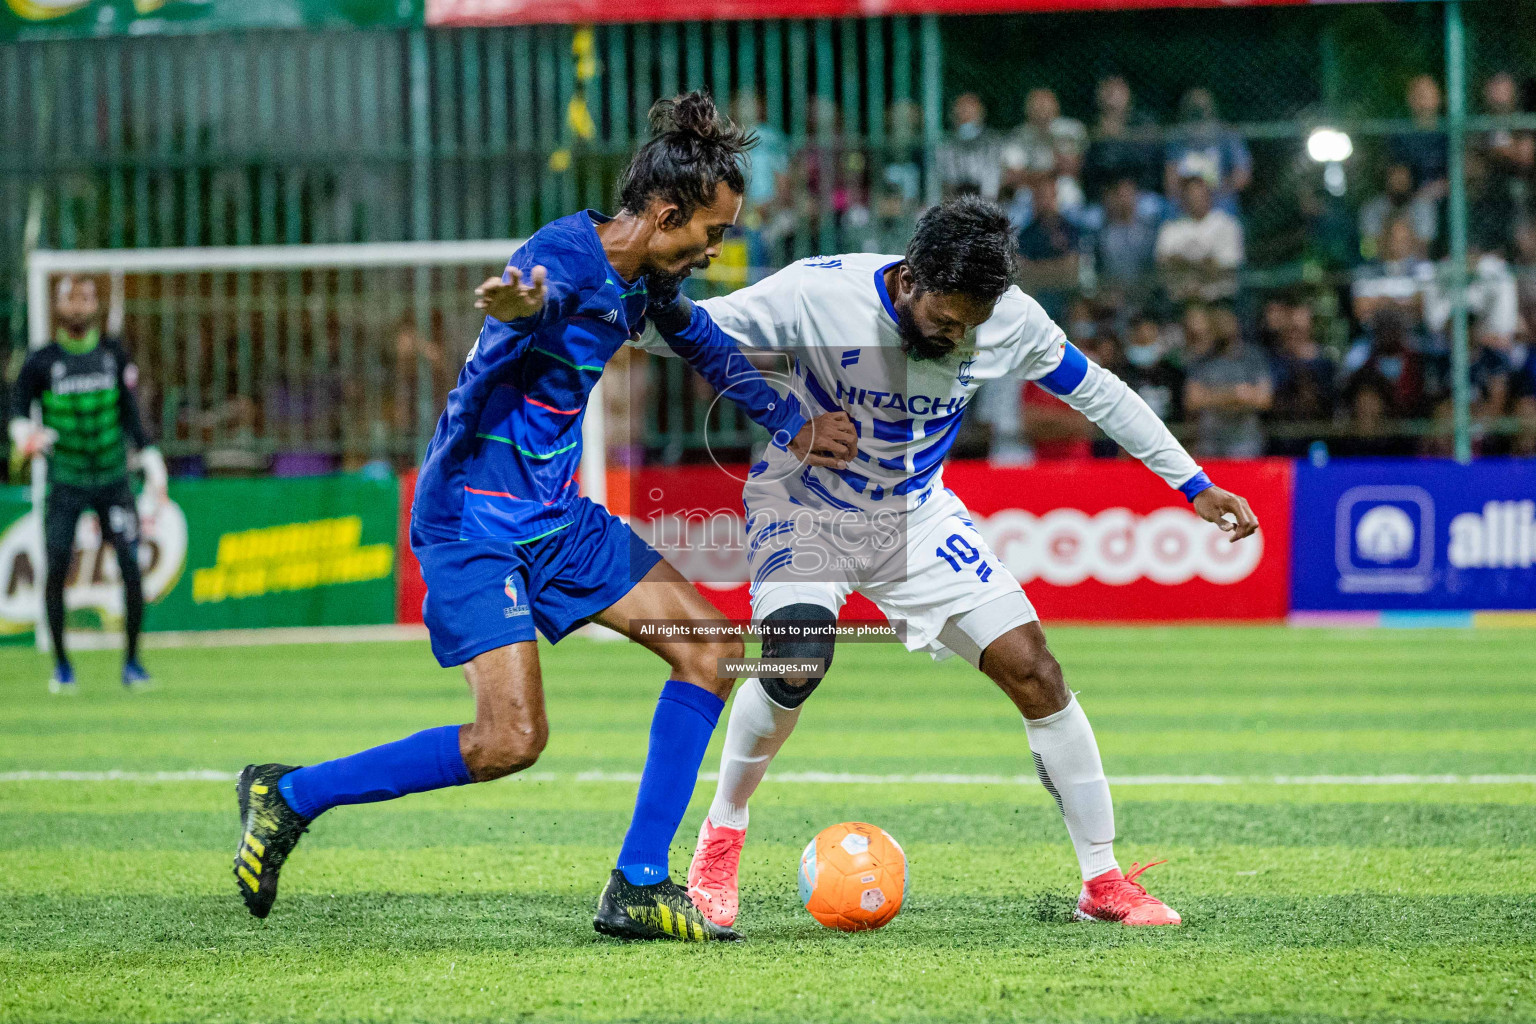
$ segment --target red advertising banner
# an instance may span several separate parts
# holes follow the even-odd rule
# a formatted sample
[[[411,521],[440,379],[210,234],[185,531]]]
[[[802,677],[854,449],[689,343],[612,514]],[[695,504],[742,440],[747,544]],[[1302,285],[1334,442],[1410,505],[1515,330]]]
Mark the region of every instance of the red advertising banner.
[[[426,24],[438,26],[483,26],[550,23],[581,23],[868,17],[923,14],[976,14],[1061,11],[1101,11],[1169,8],[1228,8],[1250,6],[1302,6],[1311,3],[1338,3],[1352,0],[636,0],[618,5],[600,0],[426,0]]]
[[[422,576],[419,562],[411,548],[409,536],[412,506],[418,471],[413,469],[401,475],[399,482],[399,498],[398,533],[396,549],[396,623],[417,625],[423,621],[422,604],[426,595],[426,586]]]
[[[998,469],[979,462],[954,462],[945,467],[945,483],[971,508],[979,531],[1001,561],[1020,580],[1045,621],[1139,621],[1280,620],[1288,612],[1292,480],[1294,468],[1286,459],[1207,464],[1211,477],[1249,500],[1262,525],[1261,533],[1238,545],[1196,516],[1184,499],[1137,463],[1127,460],[1046,462],[1030,468]],[[702,582],[699,589],[728,616],[745,619],[750,611],[746,580],[745,550],[740,541],[721,543],[722,521],[740,537],[742,510],[739,475],[710,466],[643,471],[628,490],[633,521],[642,535],[681,536],[687,531],[657,529],[664,517],[679,517],[712,532],[710,542],[663,550],[684,575]],[[879,618],[873,605],[856,596],[843,611],[846,618]]]

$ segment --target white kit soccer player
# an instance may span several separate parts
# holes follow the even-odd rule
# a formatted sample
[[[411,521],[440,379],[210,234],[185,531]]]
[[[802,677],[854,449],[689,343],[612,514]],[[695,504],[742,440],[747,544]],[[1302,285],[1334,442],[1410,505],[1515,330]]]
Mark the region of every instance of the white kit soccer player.
[[[946,204],[926,214],[906,256],[852,254],[806,259],[736,293],[698,303],[742,347],[790,354],[793,393],[815,412],[847,411],[859,436],[857,457],[844,469],[810,467],[777,450],[752,467],[744,489],[753,618],[765,631],[764,656],[832,659],[833,640],[770,639],[775,621],[793,621],[801,638],[816,624],[830,625],[852,591],[868,596],[889,620],[905,622],[908,649],[961,656],[993,678],[1021,710],[1038,775],[1060,805],[1084,880],[1078,917],[1136,924],[1177,924],[1180,916],[1119,870],[1113,851],[1113,808],[1093,732],[1044,643],[1037,616],[1017,580],[989,549],[959,497],[944,486],[942,463],[960,428],[964,408],[982,384],[1018,372],[1078,410],[1236,539],[1258,526],[1244,500],[1216,487],[1147,405],[1115,375],[1086,359],[1033,299],[1010,284],[1014,258],[1004,216],[990,205],[971,198]],[[706,915],[723,924],[738,914],[737,867],[748,821],[747,804],[819,679],[751,679],[739,689],[731,711],[716,792],[689,875],[690,893]],[[990,294],[966,295],[969,259],[995,263]],[[991,246],[967,242],[978,231]],[[957,292],[936,295],[947,281]]]

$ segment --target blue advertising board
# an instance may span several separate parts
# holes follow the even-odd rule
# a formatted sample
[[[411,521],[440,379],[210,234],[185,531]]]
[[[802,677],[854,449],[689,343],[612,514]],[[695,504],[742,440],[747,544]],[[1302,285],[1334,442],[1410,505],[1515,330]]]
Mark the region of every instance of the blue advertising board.
[[[1488,459],[1465,466],[1446,460],[1344,459],[1317,466],[1299,462],[1295,476],[1292,560],[1292,609],[1297,611],[1490,610],[1536,609],[1536,460]]]

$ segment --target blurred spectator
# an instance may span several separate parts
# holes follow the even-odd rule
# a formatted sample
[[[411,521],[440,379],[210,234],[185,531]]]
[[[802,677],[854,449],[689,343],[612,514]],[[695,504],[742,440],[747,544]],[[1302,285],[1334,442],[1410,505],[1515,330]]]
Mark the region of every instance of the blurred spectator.
[[[1331,418],[1334,406],[1336,367],[1333,359],[1322,350],[1313,335],[1313,312],[1307,303],[1286,304],[1273,363],[1274,397],[1271,413],[1275,419],[1299,422],[1325,421]],[[1284,453],[1301,455],[1305,449],[1304,441],[1301,450]]]
[[[770,240],[782,233],[776,219],[785,212],[794,213],[789,180],[791,149],[787,136],[775,126],[765,123],[761,99],[754,90],[741,90],[736,98],[732,115],[742,127],[755,131],[759,143],[747,152],[748,178],[740,222],[747,235],[750,265],[759,267],[771,265],[774,261],[768,247]]]
[[[922,114],[920,105],[910,100],[898,100],[887,109],[887,145],[884,152],[875,155],[878,162],[874,182],[873,209],[873,229],[864,240],[864,248],[871,251],[894,252],[903,250],[922,202],[922,180],[924,155],[922,147]]]
[[[1084,206],[1084,194],[1079,180],[1086,141],[1086,131],[1081,121],[1062,116],[1059,101],[1055,93],[1047,88],[1033,88],[1026,97],[1026,120],[1009,137],[1005,153],[1007,172],[1006,183],[1019,190],[1043,175],[1055,178],[1057,207],[1060,211],[1075,212]],[[1021,227],[1028,222],[1027,214],[1015,219]]]
[[[1281,347],[1281,339],[1290,326],[1291,308],[1295,303],[1283,295],[1273,295],[1264,300],[1261,309],[1259,321],[1257,342],[1265,351],[1278,352]]]
[[[962,194],[977,194],[993,202],[998,199],[1002,182],[1004,138],[986,125],[986,109],[975,93],[965,93],[955,99],[951,108],[951,132],[936,150],[935,159],[945,199]]]
[[[1155,243],[1155,257],[1170,296],[1177,301],[1192,299],[1214,301],[1231,297],[1237,290],[1236,272],[1244,262],[1242,228],[1231,214],[1213,207],[1212,190],[1205,177],[1194,172],[1182,178],[1183,215],[1162,225]]]
[[[757,144],[747,152],[748,181],[744,204],[749,208],[758,207],[771,203],[783,189],[783,180],[789,169],[791,153],[789,140],[783,131],[764,121],[762,100],[754,90],[743,90],[737,94],[732,115],[740,126],[755,133],[758,139]]]
[[[1536,456],[1536,355],[1527,350],[1523,365],[1516,375],[1513,390],[1513,404],[1512,413],[1518,422],[1517,431],[1512,443],[1511,454],[1523,457]]]
[[[904,209],[915,210],[921,200],[923,152],[922,145],[922,107],[912,100],[898,100],[890,105],[886,114],[886,128],[888,143],[888,156],[881,177],[886,194],[898,197]]]
[[[1490,436],[1490,427],[1510,410],[1517,387],[1516,373],[1506,339],[1488,329],[1482,318],[1478,316],[1469,326],[1471,351],[1468,376],[1471,395],[1470,408],[1478,454],[1505,454],[1509,447],[1507,439],[1497,435]],[[1429,453],[1443,456],[1451,454],[1450,425],[1453,415],[1452,397],[1446,396],[1436,406],[1434,418],[1442,427],[1426,446]]]
[[[1520,216],[1520,209],[1512,195],[1511,182],[1507,179],[1494,177],[1490,172],[1488,161],[1483,154],[1474,151],[1467,154],[1465,161],[1465,176],[1467,191],[1468,242],[1474,247],[1503,255],[1510,251],[1513,241],[1513,229]]]
[[[1161,167],[1162,147],[1154,138],[1155,126],[1150,117],[1135,108],[1130,87],[1122,76],[1114,75],[1100,80],[1096,93],[1098,116],[1090,134],[1091,139],[1084,160],[1082,183],[1090,201],[1102,201],[1107,189],[1124,177],[1134,178],[1138,189],[1155,192],[1162,187]]]
[[[1434,288],[1434,266],[1418,256],[1417,240],[1408,218],[1396,218],[1387,222],[1376,247],[1380,260],[1361,267],[1356,271],[1351,290],[1354,316],[1361,325],[1369,325],[1381,309],[1390,306],[1399,309],[1407,319],[1409,330],[1416,333],[1423,327],[1426,293]]]
[[[1376,311],[1366,336],[1356,343],[1346,355],[1343,368],[1351,380],[1363,371],[1368,371],[1384,380],[1389,388],[1387,414],[1396,417],[1411,417],[1423,415],[1430,390],[1423,356],[1414,345],[1407,316],[1401,307],[1387,304]]]
[[[1018,243],[1021,260],[1020,275],[1021,285],[1036,298],[1052,319],[1059,319],[1073,290],[1078,284],[1080,235],[1078,229],[1060,212],[1058,198],[1058,178],[1048,173],[1042,173],[1034,180],[1031,190],[1033,197],[1033,217],[1019,235]]]
[[[1122,362],[1115,370],[1122,378],[1164,422],[1177,422],[1183,420],[1183,396],[1185,374],[1167,343],[1159,324],[1150,316],[1143,314],[1132,320],[1126,343],[1122,350]]]
[[[1201,303],[1191,303],[1186,306],[1180,319],[1182,362],[1186,370],[1213,353],[1215,342],[1214,333],[1209,309]]]
[[[1473,398],[1471,415],[1485,423],[1503,416],[1508,411],[1515,388],[1516,369],[1507,337],[1483,329],[1483,321],[1477,320],[1471,331],[1472,350],[1469,368],[1469,378]]]
[[[1526,180],[1536,168],[1536,134],[1528,129],[1497,128],[1482,135],[1474,140],[1475,149],[1486,162],[1493,186],[1505,193],[1516,205],[1523,205],[1529,192]],[[1488,115],[1506,117],[1520,114],[1519,89],[1514,77],[1507,72],[1498,72],[1485,81],[1483,92],[1483,106]]]
[[[1259,415],[1270,410],[1273,398],[1273,384],[1267,359],[1258,349],[1243,342],[1237,317],[1229,307],[1219,307],[1210,314],[1215,340],[1212,354],[1189,367],[1184,396],[1185,409],[1189,415],[1197,418],[1198,428],[1195,453],[1207,457],[1252,458],[1264,454],[1265,439]]]
[[[820,249],[828,248],[829,228],[861,228],[869,222],[867,155],[842,128],[842,110],[826,97],[817,96],[809,106],[807,113],[807,142],[791,159],[791,190],[801,205],[801,214]]]
[[[1092,249],[1099,283],[1121,296],[1135,294],[1139,299],[1141,289],[1148,284],[1155,266],[1154,253],[1158,235],[1158,202],[1155,197],[1140,192],[1133,176],[1123,175],[1105,192],[1102,208],[1095,206],[1091,222],[1095,228]]]
[[[1518,318],[1520,325],[1519,340],[1536,350],[1536,220],[1525,220],[1515,228],[1513,248],[1515,260],[1514,269],[1516,276]]]
[[[1164,188],[1171,201],[1182,202],[1185,198],[1183,186],[1190,176],[1204,177],[1212,190],[1214,205],[1235,218],[1240,212],[1240,196],[1252,180],[1252,158],[1244,139],[1220,121],[1214,98],[1210,90],[1198,87],[1188,90],[1180,104],[1180,124],[1177,136],[1166,148]]]
[[[1495,253],[1474,249],[1468,255],[1469,278],[1466,299],[1470,314],[1479,320],[1482,333],[1500,348],[1507,350],[1513,345],[1519,325],[1518,295],[1515,279],[1504,259]],[[1441,261],[1434,282],[1425,294],[1425,321],[1432,331],[1444,335],[1449,329],[1452,310],[1449,276],[1451,263],[1449,259]]]
[[[1342,406],[1348,416],[1346,433],[1330,445],[1336,455],[1363,457],[1401,456],[1413,454],[1416,448],[1412,439],[1392,434],[1390,421],[1395,392],[1394,385],[1373,367],[1363,367],[1350,376],[1342,392]]]
[[[1438,232],[1439,213],[1436,201],[1415,191],[1413,170],[1406,163],[1395,163],[1388,167],[1382,191],[1365,202],[1360,208],[1358,223],[1363,256],[1369,260],[1380,259],[1379,242],[1390,221],[1404,219],[1411,228],[1414,243],[1413,252],[1420,256],[1426,255]]]
[[[1388,150],[1393,161],[1407,165],[1413,173],[1415,189],[1435,202],[1444,198],[1447,192],[1448,154],[1447,141],[1440,124],[1442,93],[1436,80],[1431,75],[1421,74],[1410,80],[1406,90],[1406,102],[1415,127],[1410,132],[1393,135],[1388,138]]]

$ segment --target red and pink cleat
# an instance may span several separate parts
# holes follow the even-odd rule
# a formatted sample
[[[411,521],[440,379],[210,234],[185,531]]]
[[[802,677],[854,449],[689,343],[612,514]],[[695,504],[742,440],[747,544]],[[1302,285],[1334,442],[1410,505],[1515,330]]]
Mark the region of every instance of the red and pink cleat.
[[[1165,861],[1158,861],[1143,865],[1134,864],[1130,875],[1123,875],[1117,867],[1084,882],[1075,915],[1076,920],[1124,924],[1131,926],[1179,925],[1182,919],[1176,911],[1151,895],[1136,879],[1149,868]]]
[[[688,872],[688,894],[699,911],[713,923],[728,928],[737,918],[739,907],[738,878],[740,856],[747,830],[716,826],[706,817],[700,831],[697,847]]]

